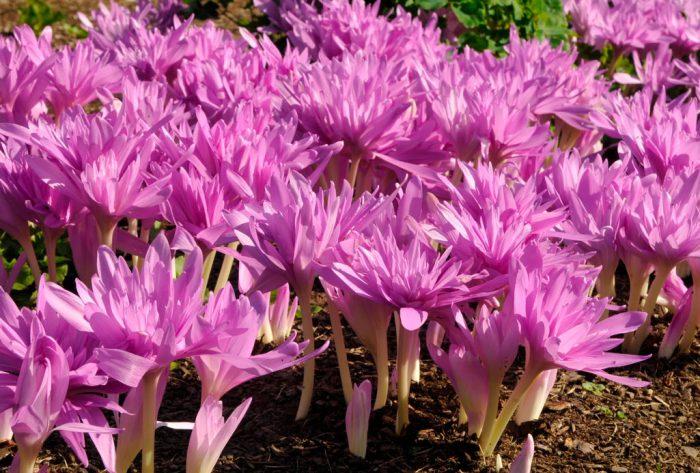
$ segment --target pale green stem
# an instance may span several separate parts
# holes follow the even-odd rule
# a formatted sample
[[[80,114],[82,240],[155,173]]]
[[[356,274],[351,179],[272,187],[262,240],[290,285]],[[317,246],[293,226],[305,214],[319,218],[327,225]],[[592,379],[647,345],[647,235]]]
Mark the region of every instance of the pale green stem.
[[[628,338],[626,336],[623,348],[629,353],[638,353],[643,343],[648,336],[650,330],[652,315],[654,312],[657,300],[665,282],[674,266],[671,265],[667,266],[658,266],[655,271],[655,277],[649,291],[642,310],[647,313],[647,315],[642,325]]]
[[[262,338],[262,342],[266,344],[272,343],[274,340],[274,335],[272,330],[271,323],[269,318],[269,314],[264,318],[261,330]]]
[[[596,282],[596,286],[599,296],[613,298],[615,295],[615,275],[617,262],[603,266]]]
[[[532,369],[526,365],[526,370],[506,402],[500,414],[496,420],[490,439],[486,439],[484,435],[479,439],[479,443],[484,453],[487,457],[492,455],[511,418],[514,414],[522,398],[537,377],[543,371],[540,369]]]
[[[139,233],[138,229],[139,223],[138,219],[134,218],[128,218],[128,230],[131,235],[137,238],[139,237]],[[131,254],[132,268],[138,268],[138,256]]]
[[[333,339],[335,344],[338,364],[345,401],[349,404],[352,398],[353,389],[351,375],[347,358],[347,354],[344,339],[342,325],[337,308],[331,303],[328,308],[331,321]]]
[[[141,224],[140,235],[140,239],[144,242],[149,244],[150,234],[150,229],[151,229],[150,225],[146,225],[142,220]],[[135,261],[136,266],[140,269],[142,269],[144,261],[144,257],[138,257]]]
[[[397,435],[401,435],[409,422],[409,403],[411,376],[411,354],[413,345],[417,342],[419,330],[409,331],[404,329],[398,317],[395,318],[397,329],[397,367],[398,385],[397,387],[398,401],[396,425],[396,431]]]
[[[460,403],[459,411],[458,416],[458,425],[463,425],[467,424],[468,420],[467,414],[462,404]]]
[[[37,258],[31,239],[29,232],[27,231],[25,236],[18,240],[18,241],[22,247],[24,252],[27,256],[27,260],[34,279],[35,285],[38,288],[42,273]]]
[[[117,223],[110,220],[99,224],[100,238],[100,244],[108,247],[113,250],[113,240],[115,229],[116,231]]]
[[[202,297],[205,301],[208,296],[208,285],[216,253],[215,251],[210,251],[206,256],[204,260],[203,267],[203,284]]]
[[[350,186],[354,189],[357,178],[359,167],[361,160],[361,156],[356,156],[352,158],[348,179]]]
[[[375,361],[377,372],[377,392],[374,407],[374,411],[383,408],[386,404],[388,396],[389,386],[389,380],[390,376],[389,371],[388,346],[386,332],[382,333],[377,333],[377,353]]]
[[[28,449],[20,449],[17,454],[19,457],[19,467],[16,473],[33,473],[36,460],[40,451],[40,448],[32,448]]]
[[[498,411],[502,384],[502,377],[489,376],[489,392],[486,416],[485,416],[482,430],[479,436],[480,444],[482,439],[488,441],[493,433],[495,426],[495,422],[498,415]]]
[[[306,418],[310,407],[313,395],[315,367],[315,359],[311,358],[304,363],[303,385],[301,397],[296,416],[296,420],[301,420]],[[299,294],[300,305],[302,314],[302,330],[304,338],[309,342],[304,352],[306,354],[311,353],[315,348],[314,331],[311,308],[311,289],[309,288]]]
[[[230,255],[225,255],[222,264],[217,280],[214,292],[217,293],[222,289],[228,281],[232,270],[234,261],[234,257]]]
[[[452,184],[457,185],[458,185],[460,181],[462,178],[462,171],[460,166],[456,164],[456,166],[453,172],[451,179]]]
[[[142,427],[143,431],[142,460],[142,466],[141,473],[153,473],[155,462],[155,433],[157,417],[156,404],[157,406],[157,389],[160,370],[147,373],[144,377],[143,382]]]
[[[59,232],[49,229],[44,229],[44,237],[47,259],[49,281],[53,282],[57,281],[56,249]]]
[[[688,353],[698,330],[700,327],[700,271],[692,270],[693,288],[693,293],[691,303],[691,311],[682,336],[678,345],[680,353]]]
[[[628,274],[630,286],[630,292],[628,297],[627,308],[628,311],[634,311],[639,310],[642,292],[644,292],[645,285],[648,280],[648,275],[644,274],[638,274],[632,271],[628,271]]]

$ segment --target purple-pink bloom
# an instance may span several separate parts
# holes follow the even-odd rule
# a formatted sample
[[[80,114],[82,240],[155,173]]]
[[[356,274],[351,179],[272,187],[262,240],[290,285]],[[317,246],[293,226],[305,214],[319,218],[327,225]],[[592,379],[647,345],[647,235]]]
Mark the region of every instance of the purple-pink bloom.
[[[214,469],[223,450],[242,420],[251,404],[252,398],[246,398],[231,414],[225,421],[222,412],[222,402],[209,396],[203,402],[197,415],[192,432],[187,452],[186,473],[211,473]]]
[[[51,46],[51,28],[46,28],[38,39],[28,25],[23,25],[16,28],[12,37],[3,37],[0,41],[0,122],[16,123],[20,125],[26,125],[29,119],[35,118],[46,109],[41,102],[43,94],[49,82],[49,76],[48,72],[52,65],[53,61]]]
[[[295,341],[295,332],[279,346],[267,352],[256,355],[252,354],[258,334],[262,325],[267,307],[264,296],[258,292],[235,299],[232,285],[228,284],[211,298],[202,317],[219,332],[217,343],[217,352],[226,355],[210,354],[194,356],[192,361],[198,372],[202,385],[202,400],[209,398],[220,399],[228,392],[243,383],[257,377],[294,366],[320,354],[327,348],[328,343],[303,357],[298,357],[309,343],[308,340],[298,345]]]
[[[352,454],[361,458],[365,458],[367,445],[367,439],[369,423],[369,419],[372,409],[372,383],[368,380],[364,380],[359,386],[354,384],[352,398],[347,407],[345,419],[345,423],[349,449]]]
[[[520,452],[512,462],[509,469],[509,473],[530,473],[535,449],[534,441],[532,435],[528,434]]]
[[[59,118],[65,109],[74,106],[83,106],[96,99],[103,88],[112,92],[118,91],[121,84],[121,71],[113,62],[111,55],[98,50],[91,41],[81,41],[76,44],[74,48],[65,47],[56,53],[56,57],[50,72],[50,84],[46,91],[47,101],[51,104],[54,114]]]
[[[9,395],[0,402],[0,412],[10,409],[14,413],[12,429],[16,439],[19,431],[23,435],[28,454],[35,455],[46,437],[57,425],[62,436],[83,464],[88,464],[83,432],[89,433],[107,469],[112,470],[114,466],[114,446],[111,439],[112,430],[100,408],[121,409],[104,395],[125,391],[121,385],[112,382],[99,369],[93,358],[95,350],[100,344],[92,334],[77,330],[52,309],[46,301],[47,291],[43,280],[40,285],[36,313],[27,309],[19,310],[6,293],[0,291],[0,342],[3,347],[0,351],[0,369],[3,373],[0,390],[9,389],[15,392],[15,396]]]
[[[445,185],[451,194],[451,201],[433,200],[434,211],[433,218],[436,228],[436,240],[452,248],[453,255],[471,265],[472,272],[485,271],[492,280],[504,276],[513,260],[518,258],[527,244],[542,238],[553,231],[554,226],[564,223],[566,215],[562,209],[548,210],[549,205],[539,198],[533,179],[523,182],[512,180],[489,164],[467,165],[459,163],[463,181],[456,187],[445,179]]]
[[[145,172],[152,151],[156,144],[152,130],[139,131],[124,113],[125,107],[120,110],[106,109],[99,114],[89,115],[79,108],[64,114],[58,126],[42,121],[25,128],[7,124],[2,126],[2,132],[34,146],[40,151],[41,155],[27,158],[28,163],[41,179],[75,201],[90,209],[98,223],[102,234],[102,243],[111,246],[114,229],[119,220],[125,217],[136,218],[157,217],[160,204],[170,195],[170,188],[166,179],[146,184]]]

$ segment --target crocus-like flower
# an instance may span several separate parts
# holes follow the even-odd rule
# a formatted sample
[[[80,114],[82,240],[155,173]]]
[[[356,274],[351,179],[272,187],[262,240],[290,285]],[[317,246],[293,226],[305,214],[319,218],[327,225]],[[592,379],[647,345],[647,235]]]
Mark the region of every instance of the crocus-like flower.
[[[69,382],[69,369],[65,354],[53,338],[34,333],[34,339],[27,348],[27,352],[18,377],[15,395],[15,408],[11,423],[15,441],[18,446],[18,453],[13,462],[13,467],[19,472],[31,471],[37,456],[45,440],[52,431],[65,401]]]
[[[65,47],[56,54],[56,58],[50,73],[50,85],[46,92],[48,101],[51,105],[56,116],[60,116],[65,109],[74,105],[85,105],[97,98],[98,91],[103,88],[113,92],[117,91],[121,81],[121,71],[112,61],[110,55],[96,49],[93,42],[88,41],[76,43],[75,48]]]
[[[525,371],[497,419],[491,436],[481,436],[480,443],[488,456],[492,453],[506,426],[528,389],[542,372],[554,368],[588,372],[619,383],[635,387],[646,386],[647,382],[606,373],[605,369],[627,365],[650,358],[645,356],[610,353],[611,349],[622,343],[622,339],[612,336],[634,331],[644,322],[645,314],[641,312],[628,312],[614,315],[600,322],[601,315],[607,306],[607,299],[592,299],[588,295],[598,271],[579,272],[576,268],[576,263],[549,265],[545,264],[541,250],[533,246],[520,261],[515,264],[510,276],[510,292],[504,304],[504,311],[519,321],[526,353],[526,364]]]
[[[697,116],[698,104],[697,100],[667,102],[665,93],[661,93],[656,100],[651,90],[643,90],[629,99],[619,95],[614,95],[604,104],[605,114],[592,114],[593,123],[611,137],[622,139],[617,149],[622,157],[633,157],[630,161],[641,175],[656,174],[660,180],[664,179],[667,172],[682,173],[696,168],[692,157],[700,151],[700,142]]]
[[[443,351],[440,347],[428,345],[433,359],[447,374],[450,379],[463,407],[467,414],[469,433],[488,436],[492,428],[497,414],[499,394],[505,374],[512,364],[520,344],[520,334],[517,320],[509,314],[498,312],[491,313],[486,306],[482,305],[475,321],[473,330],[469,330],[461,314],[457,313],[455,317],[456,325],[445,324],[451,343],[448,352]]]
[[[313,349],[313,327],[311,317],[310,301],[312,285],[317,273],[318,262],[327,254],[348,239],[352,231],[360,231],[371,223],[386,201],[367,195],[353,201],[353,191],[346,181],[338,195],[333,184],[327,191],[314,192],[309,181],[295,171],[286,179],[278,173],[272,176],[265,201],[261,204],[246,206],[246,213],[233,213],[228,218],[242,247],[238,257],[242,264],[239,270],[239,285],[245,293],[255,289],[271,291],[288,282],[299,297],[302,312],[304,338],[310,342],[306,349],[307,356]],[[305,365],[305,386],[299,408],[298,418],[305,417],[311,401],[314,364],[313,359]]]
[[[252,352],[266,312],[267,305],[263,295],[257,292],[248,297],[242,296],[236,300],[231,284],[228,284],[210,300],[203,318],[219,331],[218,343],[218,351],[226,356],[216,354],[195,356],[192,360],[197,370],[202,383],[202,399],[211,398],[220,399],[229,391],[248,380],[293,366],[318,355],[327,348],[327,344],[303,357],[297,358],[308,344],[308,340],[300,344],[294,343],[295,333],[276,348],[265,353],[253,356]]]
[[[100,114],[88,115],[80,108],[64,114],[58,127],[43,121],[26,128],[9,125],[2,126],[3,132],[38,148],[44,156],[28,158],[29,165],[47,183],[88,208],[96,218],[102,234],[102,243],[111,246],[114,230],[119,220],[124,217],[145,218],[158,215],[158,206],[168,197],[170,190],[166,179],[145,185],[145,170],[150,155],[156,144],[151,131],[139,132],[124,112],[126,107],[120,110],[106,110]]]
[[[528,434],[526,441],[524,443],[520,452],[510,465],[509,473],[530,473],[531,470],[535,447],[533,438],[531,434]]]
[[[107,469],[112,471],[114,467],[114,447],[108,422],[100,408],[120,410],[118,406],[107,398],[105,394],[117,394],[125,389],[119,385],[111,382],[99,369],[93,358],[99,342],[91,333],[78,330],[58,314],[46,301],[51,298],[43,279],[39,287],[36,313],[27,309],[19,310],[6,293],[0,291],[0,369],[4,374],[1,384],[18,393],[20,381],[27,384],[25,394],[32,393],[39,395],[39,385],[45,383],[43,395],[52,396],[63,393],[55,414],[47,411],[48,407],[42,401],[34,407],[26,406],[22,411],[32,413],[32,409],[44,409],[39,415],[41,424],[27,416],[26,434],[36,448],[40,448],[43,436],[49,434],[56,426],[69,425],[60,429],[61,435],[84,465],[89,464],[85,449],[84,432],[89,433]],[[16,413],[23,402],[29,402],[29,398],[9,395],[0,399],[0,412],[10,409]],[[45,373],[50,379],[41,380],[28,375],[22,378],[25,363],[40,378]],[[50,369],[41,361],[45,355],[50,363],[59,363]],[[67,301],[53,300],[54,305],[61,305]],[[77,423],[86,426],[82,430],[72,425]],[[68,373],[62,372],[64,363]],[[34,358],[27,358],[32,351]]]
[[[359,386],[354,384],[352,398],[347,408],[345,419],[347,437],[350,452],[355,455],[361,458],[365,458],[367,445],[367,439],[369,423],[369,419],[372,409],[372,386],[371,381],[365,380]]]
[[[49,82],[49,70],[53,61],[51,54],[51,28],[46,28],[38,39],[28,25],[23,25],[15,28],[13,37],[3,37],[0,41],[0,122],[9,122],[25,125],[29,119],[42,110],[40,103],[43,93]]]
[[[314,59],[323,56],[332,58],[361,51],[373,51],[384,57],[396,58],[433,60],[446,57],[449,48],[440,42],[440,32],[435,16],[424,22],[408,13],[398,6],[392,19],[379,13],[380,3],[369,4],[362,0],[332,0],[323,2],[320,13],[314,4],[306,1],[284,0],[278,2],[267,0],[255,0],[254,4],[265,13],[276,28],[285,32],[294,48],[308,51]]]
[[[615,271],[619,261],[618,236],[627,189],[626,162],[617,162],[610,165],[598,155],[589,159],[583,158],[577,151],[558,155],[545,179],[548,191],[555,199],[556,203],[568,209],[568,218],[559,223],[566,234],[578,234],[582,237],[574,244],[584,252],[594,251],[594,255],[590,259],[591,263],[602,267],[597,284],[598,293],[604,297],[613,297],[615,293]]]
[[[451,202],[434,200],[436,227],[440,235],[437,240],[453,247],[453,254],[466,262],[470,262],[476,270],[487,272],[491,278],[501,277],[507,273],[512,260],[518,258],[527,244],[540,238],[566,219],[563,210],[547,211],[548,205],[539,202],[533,179],[524,183],[510,182],[504,174],[497,171],[489,164],[473,166],[459,163],[464,182],[457,187],[445,182],[452,195]]]
[[[263,327],[263,342],[270,343],[280,344],[289,337],[292,329],[298,306],[298,298],[295,296],[290,305],[290,292],[289,285],[285,284],[278,289],[276,293],[274,302],[269,303]],[[266,332],[269,325],[269,334]]]
[[[633,183],[627,205],[623,213],[620,241],[626,251],[634,254],[640,259],[654,267],[655,277],[650,287],[643,309],[649,314],[643,327],[626,341],[626,348],[632,352],[638,352],[648,334],[651,321],[651,316],[660,293],[670,272],[676,265],[690,257],[696,257],[700,249],[700,211],[698,195],[700,191],[700,170],[689,175],[675,176],[667,175],[663,183],[653,180],[647,183],[637,178]],[[638,290],[635,286],[630,292],[636,295]]]
[[[451,248],[441,254],[421,235],[416,234],[406,247],[400,246],[392,233],[386,233],[375,224],[369,237],[359,239],[348,262],[335,261],[322,270],[322,277],[332,285],[379,304],[383,304],[398,314],[397,327],[399,331],[397,361],[399,399],[396,429],[400,433],[408,423],[409,369],[410,362],[418,346],[418,330],[427,320],[430,314],[436,316],[444,314],[454,304],[461,304],[472,299],[492,295],[503,281],[497,279],[478,285],[480,275],[464,274],[466,268],[460,260],[450,257]]]
[[[252,398],[245,399],[231,414],[225,422],[222,413],[222,402],[210,397],[202,403],[196,418],[190,439],[187,453],[186,468],[186,473],[212,473],[223,450],[242,420],[251,404]]]
[[[117,258],[109,248],[101,247],[98,252],[97,269],[90,289],[78,280],[78,297],[55,285],[47,285],[47,302],[79,330],[92,332],[101,343],[94,353],[95,360],[101,370],[124,385],[142,390],[140,415],[146,418],[138,424],[139,432],[122,432],[118,447],[118,470],[126,469],[140,448],[139,439],[144,438],[144,469],[152,468],[153,440],[157,410],[163,391],[157,389],[159,382],[166,379],[170,363],[181,358],[214,351],[218,340],[216,333],[204,318],[201,294],[202,278],[202,253],[196,248],[188,257],[181,275],[175,279],[170,246],[162,233],[156,239],[146,254],[142,271],[131,270],[123,258]],[[134,417],[124,413],[127,418]]]
[[[367,52],[331,60],[323,58],[306,69],[298,79],[282,85],[282,91],[287,103],[298,115],[300,124],[308,131],[318,136],[322,143],[329,144],[340,142],[344,145],[341,153],[332,159],[325,174],[337,184],[346,178],[354,187],[359,173],[371,173],[382,172],[377,166],[420,175],[429,174],[428,168],[424,168],[418,164],[429,164],[435,160],[435,154],[426,151],[422,157],[419,149],[430,147],[430,136],[419,130],[418,113],[411,91],[413,86],[401,61],[383,59]],[[397,150],[403,142],[408,142],[408,148],[413,149],[410,158]],[[420,138],[414,141],[410,140],[414,133]]]
[[[655,53],[647,52],[643,66],[638,51],[633,51],[633,59],[637,78],[625,73],[616,73],[613,77],[615,82],[626,85],[639,85],[649,89],[656,94],[673,85],[674,73],[675,66],[673,60],[672,52],[667,43],[662,43],[657,49]]]

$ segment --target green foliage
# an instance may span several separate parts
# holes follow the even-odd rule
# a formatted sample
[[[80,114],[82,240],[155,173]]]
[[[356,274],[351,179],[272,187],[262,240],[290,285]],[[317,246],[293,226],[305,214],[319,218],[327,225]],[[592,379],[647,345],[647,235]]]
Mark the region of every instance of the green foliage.
[[[620,410],[614,411],[609,407],[604,405],[597,406],[597,410],[603,414],[608,417],[614,417],[620,420],[626,420],[627,418],[625,412]]]
[[[409,8],[415,7],[427,10],[449,7],[466,30],[460,37],[460,43],[480,51],[488,49],[497,54],[503,53],[503,47],[508,44],[510,27],[514,24],[521,38],[529,38],[548,39],[556,45],[567,39],[573,33],[568,27],[568,22],[560,0],[403,0],[404,5]]]
[[[43,0],[26,0],[23,7],[19,8],[19,22],[27,24],[32,28],[37,35],[47,26],[54,25],[63,31],[69,38],[80,39],[87,37],[87,32],[78,26],[66,22],[66,17],[64,13],[54,9],[47,3]]]
[[[600,383],[590,382],[587,381],[582,383],[582,385],[583,389],[594,394],[595,395],[601,395],[605,390],[605,385]]]
[[[65,19],[65,14],[55,10],[43,0],[27,0],[25,6],[19,9],[19,15],[20,23],[26,23],[38,34],[47,26],[54,24]]]

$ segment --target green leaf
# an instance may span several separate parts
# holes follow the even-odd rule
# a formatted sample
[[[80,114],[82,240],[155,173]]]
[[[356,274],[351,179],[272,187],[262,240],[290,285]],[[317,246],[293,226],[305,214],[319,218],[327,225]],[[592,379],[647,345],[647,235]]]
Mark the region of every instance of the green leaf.
[[[414,0],[411,2],[421,9],[430,11],[445,7],[448,3],[448,0]]]
[[[589,382],[587,381],[582,383],[582,385],[583,389],[592,393],[595,395],[601,395],[605,390],[605,386],[606,385],[593,382]]]

